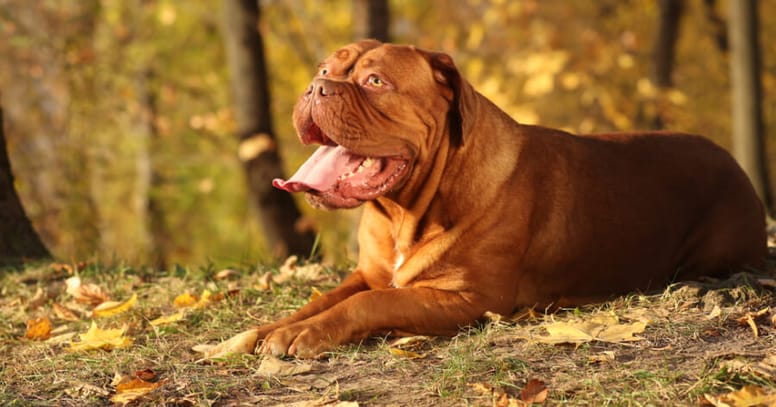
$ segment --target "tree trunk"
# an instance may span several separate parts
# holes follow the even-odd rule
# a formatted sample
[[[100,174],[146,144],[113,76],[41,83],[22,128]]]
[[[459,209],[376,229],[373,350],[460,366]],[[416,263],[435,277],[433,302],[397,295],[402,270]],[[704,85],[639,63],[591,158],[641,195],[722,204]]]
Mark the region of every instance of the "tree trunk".
[[[51,257],[32,226],[25,213],[15,189],[13,178],[6,148],[6,143],[3,130],[2,109],[0,107],[0,265],[13,264],[25,259],[41,259]]]
[[[280,257],[290,254],[310,256],[315,240],[315,232],[304,221],[290,194],[272,187],[270,182],[275,178],[283,178],[282,163],[277,151],[275,137],[273,133],[270,112],[270,98],[265,64],[263,40],[258,28],[260,8],[257,0],[223,0],[225,22],[224,34],[231,79],[238,132],[240,140],[239,155],[244,164],[250,197],[259,217],[266,236],[267,245],[273,255]]]
[[[390,10],[388,0],[353,0],[353,11],[355,32],[355,36],[357,40],[368,38],[375,39],[384,42],[390,42]]]
[[[683,0],[660,0],[659,4],[660,10],[660,15],[657,34],[653,50],[653,58],[654,64],[653,81],[658,88],[663,89],[669,88],[673,86],[672,75],[674,67],[675,53],[678,36],[680,21],[683,9]],[[661,97],[658,101],[657,111],[652,123],[652,127],[659,130],[665,126],[665,118],[662,116],[665,109],[665,102]]]
[[[730,67],[732,91],[733,154],[748,175],[760,197],[768,208],[772,210],[772,198],[769,186],[769,179],[764,154],[765,150],[761,102],[762,96],[760,77],[760,47],[758,33],[757,0],[729,0],[729,14],[728,33],[731,52],[730,59]]]

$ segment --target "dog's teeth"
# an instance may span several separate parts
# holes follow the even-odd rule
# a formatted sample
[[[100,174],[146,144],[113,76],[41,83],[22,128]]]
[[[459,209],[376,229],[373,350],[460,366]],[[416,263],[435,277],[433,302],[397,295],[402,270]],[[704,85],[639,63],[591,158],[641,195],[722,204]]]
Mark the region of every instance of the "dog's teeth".
[[[361,167],[367,168],[374,164],[374,159],[372,158],[367,158],[362,162]]]
[[[357,168],[356,173],[360,173],[364,171],[364,166],[362,165]]]

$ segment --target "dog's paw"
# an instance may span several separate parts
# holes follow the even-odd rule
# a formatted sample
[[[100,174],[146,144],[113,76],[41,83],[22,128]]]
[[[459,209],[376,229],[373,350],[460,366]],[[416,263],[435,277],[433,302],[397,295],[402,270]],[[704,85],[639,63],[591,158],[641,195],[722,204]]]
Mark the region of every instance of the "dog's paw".
[[[318,328],[313,324],[301,322],[277,329],[271,332],[264,340],[257,353],[269,354],[277,357],[286,356],[292,356],[303,359],[318,358],[338,344],[333,338],[331,333],[326,330]]]
[[[260,338],[260,330],[255,328],[250,330],[242,332],[223,342],[211,348],[204,350],[202,360],[206,360],[224,357],[231,354],[251,354],[255,351],[257,343]]]

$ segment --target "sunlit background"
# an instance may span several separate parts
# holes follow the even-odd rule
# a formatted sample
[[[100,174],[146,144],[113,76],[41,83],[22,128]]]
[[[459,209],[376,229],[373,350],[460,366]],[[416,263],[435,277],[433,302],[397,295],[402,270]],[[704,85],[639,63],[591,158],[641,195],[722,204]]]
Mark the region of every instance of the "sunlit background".
[[[29,217],[54,256],[67,260],[95,259],[143,264],[162,257],[166,264],[232,264],[271,260],[260,227],[248,203],[235,126],[222,32],[222,1],[106,0],[56,1],[0,0],[0,100],[6,116],[6,135],[17,187]],[[668,128],[707,135],[723,146],[730,147],[730,105],[728,51],[719,43],[719,19],[725,20],[726,2],[687,1],[679,32],[673,88],[659,90],[652,81],[652,53],[658,21],[657,0],[541,1],[498,1],[396,0],[391,2],[391,35],[395,42],[448,52],[475,87],[519,121],[584,132],[651,128],[658,118]],[[268,62],[274,124],[288,175],[312,152],[297,143],[290,121],[292,106],[324,56],[355,38],[352,0],[262,0],[260,28]],[[765,125],[770,137],[776,124],[776,41],[766,40],[776,38],[776,1],[760,3]],[[321,232],[325,256],[335,263],[348,258],[355,213],[314,211],[300,199],[300,206]]]

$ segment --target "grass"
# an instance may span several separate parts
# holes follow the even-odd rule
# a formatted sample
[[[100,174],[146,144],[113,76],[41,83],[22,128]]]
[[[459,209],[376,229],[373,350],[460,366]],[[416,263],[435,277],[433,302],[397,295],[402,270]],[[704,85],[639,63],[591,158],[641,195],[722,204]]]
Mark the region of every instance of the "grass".
[[[323,269],[309,280],[296,278],[264,288],[261,283],[266,273],[279,274],[278,268],[242,267],[225,279],[217,278],[219,271],[211,267],[192,269],[178,266],[169,271],[130,268],[126,266],[84,265],[78,273],[84,283],[95,283],[120,302],[136,292],[139,299],[132,309],[118,315],[96,319],[101,328],[126,326],[133,343],[129,348],[71,353],[66,345],[24,339],[27,320],[48,315],[58,332],[85,333],[93,320],[83,315],[76,321],[59,320],[53,312],[54,304],[72,305],[73,300],[63,285],[72,272],[72,266],[29,265],[20,270],[6,270],[0,277],[0,354],[9,356],[0,357],[0,405],[105,406],[116,392],[114,378],[149,369],[163,385],[135,401],[131,405],[269,405],[304,402],[326,405],[347,401],[363,405],[493,405],[493,396],[476,389],[478,384],[517,399],[529,380],[540,379],[549,389],[547,405],[696,405],[705,394],[721,395],[751,384],[776,393],[776,377],[757,367],[776,349],[774,309],[756,320],[759,334],[756,338],[750,326],[737,321],[748,312],[776,306],[774,288],[757,284],[757,278],[740,276],[724,281],[677,285],[655,295],[630,295],[602,304],[561,311],[552,316],[513,322],[491,322],[467,329],[454,338],[432,338],[411,349],[422,357],[414,359],[391,354],[391,338],[378,338],[339,348],[323,360],[298,362],[311,365],[311,372],[287,376],[267,376],[261,371],[262,356],[237,355],[213,364],[198,363],[199,355],[190,349],[195,345],[218,342],[250,326],[269,322],[292,311],[308,301],[314,287],[324,291],[334,286],[343,278],[345,270]],[[550,345],[531,339],[548,320],[584,320],[601,313],[613,313],[625,321],[649,318],[641,341],[621,343],[588,342],[577,345]],[[155,327],[148,324],[153,318],[175,312],[173,299],[186,291],[200,295],[205,289],[228,296],[187,313],[183,321]],[[36,308],[32,301],[39,289],[47,296]]]

